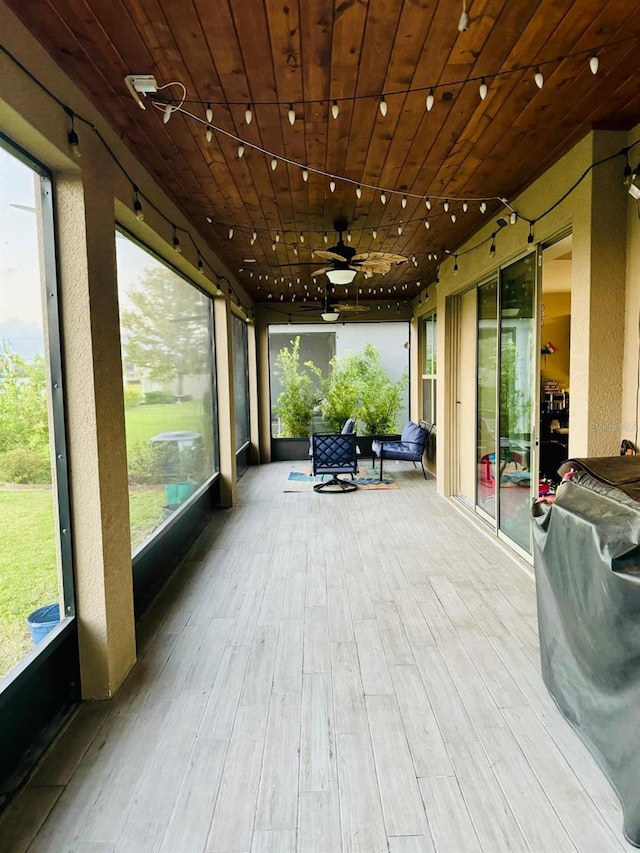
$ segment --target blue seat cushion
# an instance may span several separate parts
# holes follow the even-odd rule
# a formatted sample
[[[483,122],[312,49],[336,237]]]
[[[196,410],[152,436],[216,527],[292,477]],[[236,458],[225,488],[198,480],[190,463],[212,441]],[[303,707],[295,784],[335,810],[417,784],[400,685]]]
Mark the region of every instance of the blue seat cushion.
[[[417,424],[409,420],[403,429],[401,436],[401,443],[415,443],[424,445],[425,439],[425,430]]]
[[[355,418],[348,418],[345,422],[340,433],[345,434],[350,434],[354,432],[355,424]]]
[[[421,447],[413,443],[409,444],[401,442],[380,442],[375,439],[372,443],[372,451],[378,456],[382,454],[385,458],[389,458],[401,460],[404,459],[412,461],[420,458],[421,454]]]

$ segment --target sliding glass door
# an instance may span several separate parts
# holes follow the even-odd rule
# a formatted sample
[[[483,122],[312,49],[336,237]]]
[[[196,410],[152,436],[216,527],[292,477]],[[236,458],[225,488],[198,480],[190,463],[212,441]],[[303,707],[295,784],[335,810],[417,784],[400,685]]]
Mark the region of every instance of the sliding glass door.
[[[499,530],[529,554],[531,550],[530,535],[530,505],[537,483],[533,426],[536,356],[536,254],[532,253],[500,271],[499,353],[499,444],[498,448],[499,470]]]
[[[537,489],[533,419],[535,413],[537,325],[536,254],[532,254],[500,270],[496,277],[478,286],[476,290],[477,342],[476,356],[475,501],[476,511],[524,551],[530,554],[530,502]],[[459,442],[460,452],[467,453],[464,442]]]

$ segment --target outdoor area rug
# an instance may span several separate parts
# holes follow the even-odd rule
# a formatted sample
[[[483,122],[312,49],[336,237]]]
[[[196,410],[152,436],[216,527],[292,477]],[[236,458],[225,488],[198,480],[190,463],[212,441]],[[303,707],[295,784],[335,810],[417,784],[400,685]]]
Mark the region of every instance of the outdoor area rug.
[[[313,475],[310,469],[306,466],[301,466],[292,469],[289,473],[283,492],[304,492],[312,490],[314,484],[331,479],[330,475]],[[361,466],[353,481],[361,489],[399,489],[398,485],[393,478],[385,472],[381,483],[379,479],[379,471]],[[340,475],[341,478],[351,482],[349,475]]]

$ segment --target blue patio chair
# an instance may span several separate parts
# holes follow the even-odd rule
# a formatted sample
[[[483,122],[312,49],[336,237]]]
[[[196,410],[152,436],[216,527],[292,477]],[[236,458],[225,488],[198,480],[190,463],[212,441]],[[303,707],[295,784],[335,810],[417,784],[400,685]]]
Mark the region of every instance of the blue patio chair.
[[[324,482],[318,483],[313,486],[314,490],[318,492],[327,491],[331,493],[339,493],[357,490],[357,484],[339,478],[337,474],[349,474],[353,477],[358,471],[356,448],[356,433],[342,433],[338,434],[312,434],[313,474],[318,475],[331,474],[332,478]]]
[[[375,464],[376,456],[380,461],[380,482],[383,478],[383,460],[387,459],[412,461],[415,468],[418,461],[421,465],[424,478],[428,479],[423,462],[423,455],[426,444],[433,429],[434,424],[426,424],[422,426],[409,420],[403,429],[401,435],[394,436],[374,437],[372,444],[372,466],[375,470]]]

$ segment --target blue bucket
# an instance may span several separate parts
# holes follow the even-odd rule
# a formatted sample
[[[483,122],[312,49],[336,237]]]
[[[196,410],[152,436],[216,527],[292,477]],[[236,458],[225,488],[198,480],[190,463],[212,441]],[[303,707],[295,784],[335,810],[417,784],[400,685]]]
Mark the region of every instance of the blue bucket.
[[[34,611],[28,616],[26,620],[34,646],[38,643],[60,622],[60,608],[58,603],[41,607]]]

